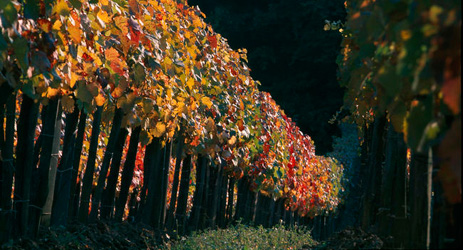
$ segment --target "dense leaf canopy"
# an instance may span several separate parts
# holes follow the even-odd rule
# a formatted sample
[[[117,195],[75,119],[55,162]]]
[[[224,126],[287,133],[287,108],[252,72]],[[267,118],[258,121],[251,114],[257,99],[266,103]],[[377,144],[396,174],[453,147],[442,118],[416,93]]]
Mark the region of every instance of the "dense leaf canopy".
[[[46,105],[50,99],[61,98],[64,111],[71,112],[77,107],[91,112],[97,107],[103,107],[103,122],[110,120],[116,107],[121,108],[125,114],[121,126],[132,128],[141,127],[140,141],[146,146],[155,138],[161,138],[164,142],[171,141],[181,126],[187,135],[185,140],[189,153],[205,155],[217,163],[223,162],[228,174],[239,178],[246,174],[254,183],[253,188],[273,197],[288,197],[288,206],[304,215],[308,213],[312,215],[326,209],[331,209],[337,205],[342,168],[336,161],[329,158],[315,156],[313,141],[292,122],[272,99],[269,94],[258,90],[258,83],[250,77],[245,50],[231,50],[225,39],[204,22],[200,10],[172,0],[157,0],[128,1],[116,0],[86,1],[74,0],[40,1],[7,1],[0,4],[1,16],[0,56],[1,83]],[[12,75],[21,74],[19,83]]]

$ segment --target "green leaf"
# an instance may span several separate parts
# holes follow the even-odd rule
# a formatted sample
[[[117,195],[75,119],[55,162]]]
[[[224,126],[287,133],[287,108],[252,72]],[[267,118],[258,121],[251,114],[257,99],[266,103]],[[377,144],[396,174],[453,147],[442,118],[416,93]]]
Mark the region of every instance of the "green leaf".
[[[5,40],[3,35],[0,34],[0,51],[3,51],[7,49],[7,44],[6,40]]]
[[[26,0],[25,4],[24,5],[24,17],[30,19],[34,19],[34,20],[38,19],[40,10],[39,4],[39,0]]]
[[[34,67],[39,70],[40,74],[41,72],[42,74],[50,71],[51,64],[46,54],[42,51],[32,51],[31,60],[30,64]]]
[[[140,142],[142,146],[148,145],[150,143],[152,138],[151,137],[146,130],[141,130],[139,137]]]
[[[137,63],[134,67],[133,69],[134,77],[135,82],[140,83],[144,81],[146,74],[145,75],[145,70],[144,66],[139,63]]]
[[[24,74],[26,72],[29,66],[29,62],[28,57],[29,47],[28,42],[25,38],[21,37],[19,37],[13,41],[13,47],[15,55]]]
[[[85,103],[89,103],[90,104],[92,102],[93,96],[86,86],[84,81],[80,81],[79,83],[78,81],[78,86],[76,90],[76,98],[80,100]]]
[[[74,8],[79,9],[81,8],[82,4],[80,0],[70,0],[70,2]]]
[[[0,9],[3,10],[3,15],[6,19],[9,22],[7,23],[2,22],[2,25],[5,25],[4,29],[5,28],[10,27],[12,24],[17,18],[17,12],[14,6],[11,2],[12,1],[0,1]]]

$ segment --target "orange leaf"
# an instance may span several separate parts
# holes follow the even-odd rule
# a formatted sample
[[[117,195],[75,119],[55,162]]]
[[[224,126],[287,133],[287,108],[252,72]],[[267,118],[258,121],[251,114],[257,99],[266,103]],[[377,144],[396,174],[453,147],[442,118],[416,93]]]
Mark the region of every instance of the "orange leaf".
[[[49,32],[50,32],[52,28],[52,24],[50,20],[40,18],[40,19],[37,20],[38,25],[43,31],[48,33]]]
[[[70,25],[68,27],[68,31],[71,38],[76,44],[79,44],[81,41],[81,34],[83,33],[81,29],[79,27]]]
[[[110,49],[105,50],[105,52],[104,52],[106,60],[109,61],[118,60],[119,58],[119,53],[116,49],[112,48],[108,48]]]
[[[99,92],[98,96],[95,97],[96,105],[99,106],[103,106],[106,100],[106,98],[100,93]]]
[[[241,118],[240,121],[239,119],[237,123],[239,130],[240,128],[240,132],[241,131],[245,129],[244,126],[243,121]]]
[[[121,30],[124,35],[128,33],[129,31],[127,20],[127,18],[122,16],[118,16],[113,18],[115,25]]]

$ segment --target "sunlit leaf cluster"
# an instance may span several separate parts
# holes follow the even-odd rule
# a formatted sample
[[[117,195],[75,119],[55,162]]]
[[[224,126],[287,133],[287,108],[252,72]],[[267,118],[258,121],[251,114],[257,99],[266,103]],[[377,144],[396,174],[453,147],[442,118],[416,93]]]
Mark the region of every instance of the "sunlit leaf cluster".
[[[122,123],[122,127],[133,128],[141,125],[140,140],[143,146],[152,142],[153,138],[159,138],[165,143],[172,140],[179,131],[184,131],[187,153],[206,155],[212,160],[224,167],[228,175],[238,178],[246,175],[253,183],[253,188],[275,198],[286,197],[291,208],[303,214],[317,214],[322,210],[337,207],[342,171],[342,166],[333,159],[316,156],[313,143],[284,113],[267,93],[260,92],[257,87],[259,83],[250,77],[245,50],[232,51],[225,39],[204,22],[200,10],[174,0],[59,0],[55,1],[3,1],[0,5],[1,24],[0,48],[1,64],[0,84],[7,84],[19,92],[41,102],[46,105],[51,98],[60,98],[64,111],[70,113],[76,108],[83,109],[90,113],[98,107],[103,107],[102,120],[104,127],[109,124],[116,108],[121,108],[125,114]],[[142,148],[138,151],[134,186],[143,181]],[[15,82],[13,74],[21,74],[21,82]]]

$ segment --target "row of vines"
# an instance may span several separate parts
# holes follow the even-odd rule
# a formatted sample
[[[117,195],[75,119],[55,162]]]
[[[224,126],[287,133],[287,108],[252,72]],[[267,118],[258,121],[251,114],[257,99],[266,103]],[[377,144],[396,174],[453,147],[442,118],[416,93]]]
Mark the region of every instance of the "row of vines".
[[[0,230],[3,242],[18,236],[36,235],[40,224],[58,226],[76,220],[86,223],[101,219],[126,220],[140,222],[160,230],[176,231],[182,234],[199,228],[223,226],[235,219],[241,218],[270,226],[282,219],[316,215],[337,208],[341,187],[342,167],[335,160],[315,155],[313,142],[284,113],[268,93],[258,91],[258,83],[250,77],[245,50],[232,51],[224,38],[205,23],[198,8],[189,7],[186,2],[169,0],[37,0],[19,1],[14,0],[0,2],[0,143],[1,157]]]
[[[395,1],[353,0],[346,1],[347,19],[345,24],[327,22],[325,30],[339,30],[343,37],[341,53],[338,59],[340,84],[346,88],[344,108],[349,112],[350,120],[358,125],[363,141],[361,148],[360,168],[356,170],[357,180],[361,187],[360,198],[359,224],[366,229],[373,227],[384,236],[393,236],[396,241],[395,247],[406,247],[414,249],[439,248],[461,245],[461,224],[461,139],[461,1],[425,1],[403,0]]]

